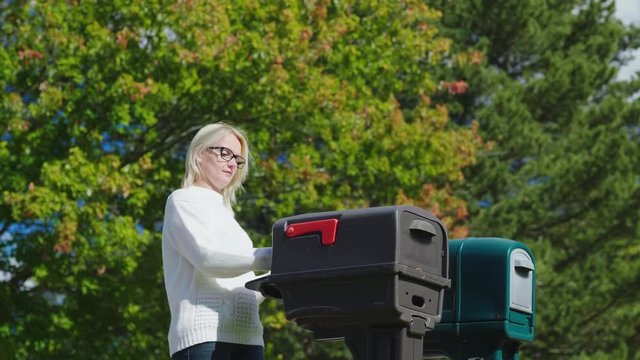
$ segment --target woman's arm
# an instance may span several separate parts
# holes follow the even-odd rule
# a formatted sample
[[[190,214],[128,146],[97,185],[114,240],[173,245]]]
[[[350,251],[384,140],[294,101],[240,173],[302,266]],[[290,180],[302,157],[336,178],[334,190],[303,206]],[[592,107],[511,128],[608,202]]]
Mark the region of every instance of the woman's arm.
[[[269,270],[271,266],[271,248],[245,248],[238,246],[233,246],[235,240],[238,245],[245,234],[222,230],[233,228],[216,220],[223,218],[211,213],[212,209],[204,208],[196,202],[177,200],[169,197],[165,211],[165,220],[164,224],[170,244],[199,271],[219,278],[235,277],[247,272],[255,270]],[[222,241],[223,236],[228,237],[227,241]]]

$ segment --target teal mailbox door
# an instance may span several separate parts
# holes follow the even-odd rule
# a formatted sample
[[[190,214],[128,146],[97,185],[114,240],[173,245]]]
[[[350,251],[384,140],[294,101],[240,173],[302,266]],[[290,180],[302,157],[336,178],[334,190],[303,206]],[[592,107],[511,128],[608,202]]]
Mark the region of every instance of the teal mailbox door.
[[[445,292],[442,320],[424,339],[425,354],[444,354],[453,359],[518,359],[518,348],[521,341],[532,341],[534,336],[535,304],[535,260],[531,251],[526,245],[516,241],[498,238],[468,238],[449,241],[451,288]]]

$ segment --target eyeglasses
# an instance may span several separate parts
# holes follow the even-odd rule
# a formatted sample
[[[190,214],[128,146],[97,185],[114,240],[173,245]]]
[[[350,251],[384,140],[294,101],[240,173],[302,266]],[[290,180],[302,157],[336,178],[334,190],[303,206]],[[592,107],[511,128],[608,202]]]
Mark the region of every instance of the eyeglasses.
[[[242,156],[236,155],[229,149],[225,147],[217,146],[210,146],[212,147],[207,147],[207,150],[214,151],[214,150],[218,150],[219,154],[220,157],[227,162],[232,161],[230,160],[235,159],[237,166],[238,169],[242,169],[245,165],[246,161]]]

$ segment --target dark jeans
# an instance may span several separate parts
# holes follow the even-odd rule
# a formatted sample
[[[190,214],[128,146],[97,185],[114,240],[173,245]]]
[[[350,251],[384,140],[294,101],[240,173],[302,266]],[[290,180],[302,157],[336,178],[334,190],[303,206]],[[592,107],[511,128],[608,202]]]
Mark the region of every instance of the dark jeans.
[[[206,342],[191,346],[173,354],[172,360],[264,360],[264,350],[262,346],[245,345],[221,342]]]

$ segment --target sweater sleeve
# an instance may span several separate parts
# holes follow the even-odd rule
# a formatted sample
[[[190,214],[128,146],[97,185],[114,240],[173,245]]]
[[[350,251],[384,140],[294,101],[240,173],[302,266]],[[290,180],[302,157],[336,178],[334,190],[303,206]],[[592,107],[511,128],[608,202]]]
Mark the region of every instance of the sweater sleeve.
[[[168,227],[167,231],[171,234],[169,238],[171,245],[199,271],[215,277],[224,278],[235,277],[254,270],[269,270],[271,265],[271,248],[253,248],[231,247],[223,245],[222,236],[235,236],[221,230],[225,224],[217,224],[212,220],[211,211],[202,207],[197,203],[175,200],[171,196],[168,200],[165,212],[165,222],[164,226]]]

